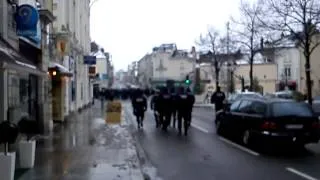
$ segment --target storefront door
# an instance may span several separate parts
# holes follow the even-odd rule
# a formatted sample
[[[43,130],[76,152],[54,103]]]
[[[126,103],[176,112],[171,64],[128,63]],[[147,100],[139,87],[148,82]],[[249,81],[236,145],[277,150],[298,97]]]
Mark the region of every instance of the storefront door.
[[[33,75],[29,75],[29,85],[28,94],[29,98],[28,110],[30,117],[35,120],[38,121],[39,118],[37,117],[38,111],[37,104],[38,96],[38,92],[37,84],[38,86],[37,80],[37,76]]]

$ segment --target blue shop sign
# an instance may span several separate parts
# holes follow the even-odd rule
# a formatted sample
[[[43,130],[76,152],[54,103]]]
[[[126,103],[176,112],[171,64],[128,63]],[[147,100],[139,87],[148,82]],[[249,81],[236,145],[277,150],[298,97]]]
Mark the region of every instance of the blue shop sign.
[[[96,63],[96,56],[84,56],[84,64],[91,65],[95,65]]]
[[[25,5],[18,6],[15,15],[15,19],[17,26],[17,35],[19,36],[28,37],[32,37],[37,36],[38,27],[39,15],[38,10],[34,7],[28,4],[23,4]]]

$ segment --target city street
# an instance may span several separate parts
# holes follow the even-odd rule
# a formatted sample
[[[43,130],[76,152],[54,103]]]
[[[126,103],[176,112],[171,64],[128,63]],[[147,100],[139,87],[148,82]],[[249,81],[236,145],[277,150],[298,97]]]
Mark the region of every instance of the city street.
[[[17,167],[15,178],[17,180],[51,180],[55,179],[74,180],[138,180],[144,179],[139,165],[139,161],[132,137],[128,129],[129,125],[123,118],[120,125],[107,125],[104,120],[105,114],[101,109],[101,104],[99,100],[93,106],[76,114],[65,123],[56,125],[52,134],[45,136],[40,136],[37,140],[35,167],[31,169],[24,169]]]
[[[156,129],[152,111],[147,111],[143,130],[138,131],[135,125],[135,134],[149,162],[157,168],[158,175],[165,180],[190,180],[199,179],[203,180],[224,179],[246,179],[250,180],[263,179],[300,180],[304,179],[313,180],[320,179],[320,150],[319,145],[314,145],[308,146],[306,150],[302,152],[288,153],[265,154],[258,151],[251,150],[215,134],[214,123],[214,118],[212,108],[194,108],[192,127],[188,136],[178,136],[177,131],[172,128],[169,129],[168,133],[164,133],[160,129]],[[132,109],[130,103],[124,102],[126,118],[131,119],[134,124],[135,120],[132,114]]]

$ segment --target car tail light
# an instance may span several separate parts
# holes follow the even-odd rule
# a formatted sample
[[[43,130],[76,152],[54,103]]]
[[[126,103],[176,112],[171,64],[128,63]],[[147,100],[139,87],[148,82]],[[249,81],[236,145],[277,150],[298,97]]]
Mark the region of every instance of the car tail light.
[[[268,121],[265,121],[261,126],[262,129],[267,130],[273,130],[277,128],[277,127],[276,123]]]
[[[320,129],[320,123],[319,122],[315,122],[312,124],[312,128],[316,129]]]

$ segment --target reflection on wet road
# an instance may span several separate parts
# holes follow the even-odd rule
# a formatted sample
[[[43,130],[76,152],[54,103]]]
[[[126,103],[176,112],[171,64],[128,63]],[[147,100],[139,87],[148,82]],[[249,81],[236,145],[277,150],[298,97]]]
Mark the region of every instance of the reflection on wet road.
[[[104,115],[100,108],[100,103],[98,103],[92,108],[84,111],[83,113],[76,115],[65,124],[56,126],[54,131],[50,136],[42,137],[37,141],[36,163],[35,168],[25,172],[21,176],[15,178],[21,180],[59,180],[63,179],[74,180],[82,180],[131,179],[143,179],[141,171],[139,167],[139,163],[135,148],[131,134],[128,130],[128,125],[123,122],[121,125],[107,126],[104,120]]]

